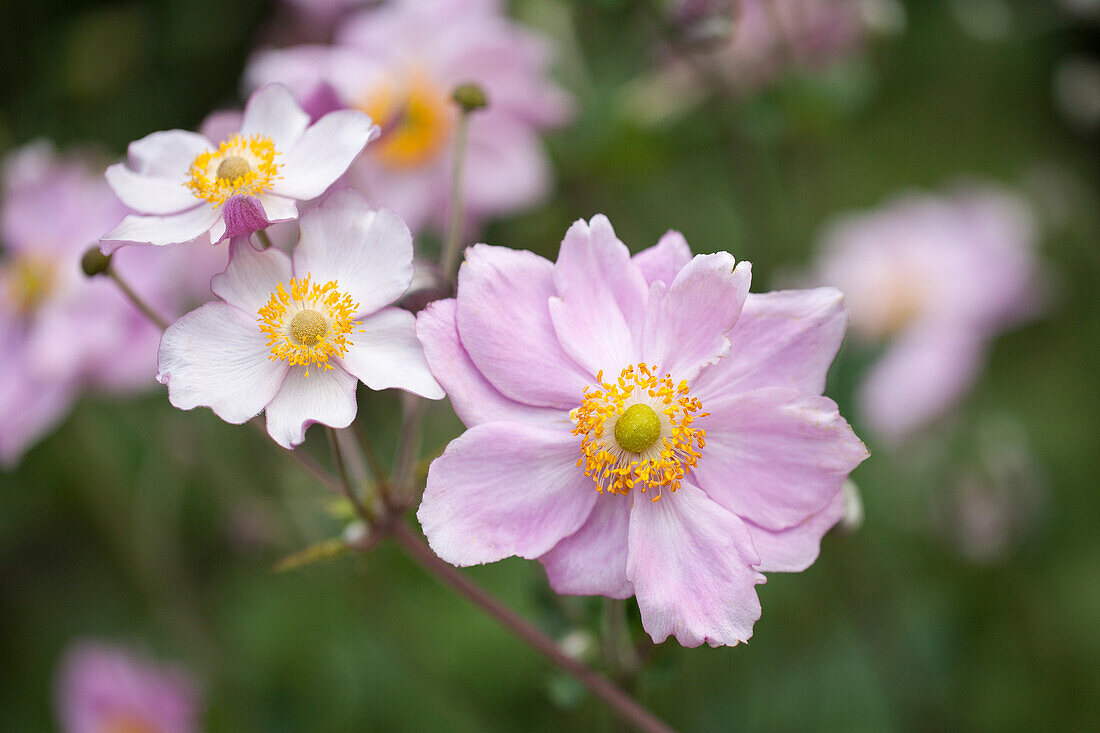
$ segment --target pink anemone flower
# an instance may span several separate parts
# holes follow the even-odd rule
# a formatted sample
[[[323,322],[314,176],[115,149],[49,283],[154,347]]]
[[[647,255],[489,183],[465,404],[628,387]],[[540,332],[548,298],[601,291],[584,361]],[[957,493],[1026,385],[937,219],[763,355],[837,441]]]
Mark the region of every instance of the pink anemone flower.
[[[430,365],[468,429],[432,463],[418,516],[430,545],[443,559],[460,566],[491,562],[513,555],[540,559],[556,592],[637,598],[644,627],[658,643],[673,634],[684,646],[735,644],[748,639],[761,610],[755,589],[767,571],[801,571],[815,560],[822,535],[843,516],[845,478],[868,454],[823,390],[826,372],[839,347],[848,318],[840,293],[832,288],[749,295],[750,266],[723,252],[693,257],[682,235],[670,231],[653,247],[632,257],[604,216],[570,227],[555,264],[530,252],[478,244],[468,251],[455,298],[436,302],[420,315],[417,329]]]
[[[304,441],[307,426],[317,422],[337,429],[349,426],[356,414],[356,387],[360,380],[372,389],[400,388],[436,400],[444,394],[430,374],[415,333],[415,318],[392,304],[405,293],[413,277],[412,236],[402,220],[389,209],[373,210],[357,192],[347,188],[333,193],[321,204],[305,213],[300,220],[301,238],[292,257],[274,248],[258,251],[243,237],[232,241],[229,267],[212,281],[211,288],[218,299],[186,315],[170,326],[160,342],[158,380],[168,386],[170,403],[183,410],[207,405],[226,422],[240,424],[265,410],[269,435],[280,445],[289,449]]]
[[[189,242],[206,235],[211,244],[266,228],[269,224],[298,219],[297,202],[315,199],[331,187],[379,130],[364,113],[353,110],[335,111],[310,124],[310,117],[299,107],[285,87],[272,84],[256,91],[247,102],[239,131],[216,144],[200,133],[176,130],[153,133],[129,145],[129,162],[112,165],[106,171],[107,181],[123,204],[140,214],[130,214],[101,239],[104,251],[109,253],[126,244],[162,245]]]
[[[158,733],[194,733],[200,729],[199,720],[201,713],[198,693],[194,682],[180,670],[164,667],[153,662],[133,655],[126,650],[94,642],[81,642],[67,651],[61,665],[57,693],[58,712],[64,733],[103,733],[107,731],[128,731]]]

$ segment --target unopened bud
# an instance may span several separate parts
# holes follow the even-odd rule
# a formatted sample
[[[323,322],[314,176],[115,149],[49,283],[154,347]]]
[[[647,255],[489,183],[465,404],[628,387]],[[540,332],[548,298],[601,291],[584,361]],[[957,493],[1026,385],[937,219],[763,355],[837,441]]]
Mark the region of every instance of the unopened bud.
[[[81,261],[81,266],[85,275],[89,277],[93,277],[103,273],[108,269],[111,263],[111,255],[107,255],[102,252],[99,246],[92,246],[83,255]]]
[[[455,102],[459,104],[465,113],[469,113],[488,106],[488,98],[483,88],[479,85],[472,83],[465,83],[456,87],[453,91],[452,96]]]

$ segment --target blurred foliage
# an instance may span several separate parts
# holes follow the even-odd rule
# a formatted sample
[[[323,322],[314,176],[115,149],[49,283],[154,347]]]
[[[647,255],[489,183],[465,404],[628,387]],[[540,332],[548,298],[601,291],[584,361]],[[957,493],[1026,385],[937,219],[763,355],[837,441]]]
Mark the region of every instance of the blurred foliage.
[[[548,141],[560,177],[556,196],[536,211],[491,226],[484,240],[553,255],[570,221],[604,211],[633,250],[652,244],[668,227],[682,230],[697,253],[725,249],[753,262],[756,291],[804,267],[821,224],[838,210],[873,206],[900,189],[938,187],[964,176],[990,177],[1030,191],[1066,214],[1048,223],[1044,249],[1056,269],[1049,317],[997,341],[985,379],[955,421],[901,453],[880,449],[854,475],[863,493],[867,519],[858,533],[826,537],[820,561],[801,575],[772,575],[760,591],[765,613],[750,644],[729,650],[658,648],[638,692],[653,709],[683,731],[1086,730],[1100,720],[1100,541],[1097,537],[1100,413],[1096,368],[1100,338],[1095,140],[1063,127],[1051,103],[1050,69],[1069,47],[1087,48],[1098,29],[1068,24],[1051,2],[1009,2],[1013,22],[1006,37],[981,41],[965,33],[942,1],[913,0],[904,34],[873,46],[864,60],[830,77],[793,76],[750,100],[711,99],[678,119],[642,123],[624,110],[623,89],[663,57],[657,27],[637,3],[524,0],[514,10],[561,37],[561,77],[581,101],[577,122]],[[195,671],[207,693],[210,731],[374,730],[545,731],[605,726],[608,714],[516,641],[386,545],[367,557],[345,556],[277,574],[277,560],[341,532],[324,495],[257,434],[222,423],[207,411],[178,412],[154,385],[144,399],[91,398],[15,472],[0,476],[0,729],[50,730],[52,677],[59,653],[72,639],[96,635],[144,646]],[[127,142],[156,129],[196,126],[210,109],[234,104],[240,71],[272,8],[257,0],[44,1],[0,4],[0,145],[11,147],[44,135],[66,145],[100,144],[119,155]],[[951,461],[968,461],[967,434],[990,415],[1011,415],[1024,429],[1049,491],[1028,532],[1008,553],[985,563],[968,562],[934,523],[935,498],[949,489]],[[511,560],[468,573],[552,633],[598,628],[599,600],[554,598],[537,563]],[[391,394],[362,393],[359,408],[384,457],[393,454],[398,398]],[[850,416],[850,396],[865,357],[845,349],[833,370],[829,392]],[[426,447],[438,451],[461,427],[446,405],[432,405]],[[325,458],[323,442],[314,434],[306,448]]]

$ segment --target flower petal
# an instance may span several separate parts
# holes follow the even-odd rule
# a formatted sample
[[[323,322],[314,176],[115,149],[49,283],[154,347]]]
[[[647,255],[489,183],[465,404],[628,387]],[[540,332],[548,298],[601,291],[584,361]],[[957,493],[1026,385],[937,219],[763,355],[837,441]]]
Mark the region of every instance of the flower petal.
[[[423,347],[426,360],[436,378],[446,393],[457,415],[468,428],[480,423],[504,420],[545,424],[559,421],[562,427],[571,427],[566,412],[549,408],[535,407],[514,401],[504,396],[477,370],[460,341],[455,320],[456,300],[452,298],[433,302],[417,316],[417,335]]]
[[[393,307],[387,307],[358,321],[359,327],[348,336],[349,349],[342,359],[343,365],[349,372],[374,390],[399,388],[430,399],[442,399],[445,394],[432,375],[416,335],[416,319],[410,312]]]
[[[187,180],[190,167],[195,158],[200,154],[218,147],[201,134],[177,129],[152,133],[128,145],[128,158],[132,168],[136,173],[146,176],[172,179],[181,183]]]
[[[801,523],[785,530],[770,530],[746,520],[745,523],[761,560],[759,568],[760,572],[800,572],[811,566],[818,556],[822,537],[845,515],[845,497],[843,491],[837,493],[827,506]]]
[[[253,93],[246,104],[239,133],[242,137],[249,137],[255,135],[271,138],[277,152],[282,153],[283,157],[279,162],[285,165],[286,157],[299,142],[309,123],[309,116],[301,109],[285,86],[276,83],[262,87]],[[286,174],[280,170],[281,176]]]
[[[389,209],[374,210],[355,189],[343,189],[334,192],[321,204],[304,213],[300,221],[300,241],[294,252],[294,271],[299,277],[310,273],[316,281],[336,280],[342,290],[359,303],[358,314],[370,314],[394,302],[407,290],[413,275],[413,250],[411,233],[397,214]]]
[[[171,405],[186,410],[201,406],[210,407],[221,419],[239,425],[259,413],[271,400],[282,383],[287,370],[285,362],[270,360],[266,338],[244,313],[226,304],[214,302],[186,314],[166,330],[159,347],[157,380],[168,386]]]
[[[667,290],[658,283],[651,286],[642,355],[647,363],[656,364],[660,372],[671,373],[677,379],[693,380],[701,369],[729,353],[730,349],[727,333],[735,324],[747,294],[751,278],[750,264],[746,262],[736,263],[729,253],[721,252],[710,255],[698,255],[680,271]]]
[[[747,530],[740,519],[712,501],[698,488],[684,482],[680,489],[654,502],[644,495],[635,496],[635,505],[630,518],[627,575],[634,587],[644,628],[658,644],[672,634],[684,647],[695,647],[705,642],[712,646],[733,645],[747,640],[762,612],[755,587],[766,579],[752,567],[760,562]]]
[[[261,251],[254,248],[246,237],[237,237],[231,242],[229,264],[224,272],[214,275],[210,284],[212,292],[222,300],[256,319],[259,309],[269,301],[278,283],[287,283],[292,278],[290,259],[283,251],[272,248]]]
[[[610,494],[598,495],[596,503],[586,522],[574,533],[561,541],[539,559],[546,571],[551,586],[558,594],[579,595],[601,595],[613,598],[627,598],[635,593],[627,577],[628,533],[633,497]]]
[[[338,366],[327,370],[316,366],[308,369],[297,366],[290,368],[281,387],[266,408],[267,430],[272,439],[282,447],[292,449],[304,441],[306,429],[313,423],[320,423],[336,429],[348,427],[356,416],[356,379]]]
[[[467,249],[465,262],[459,272],[457,321],[460,338],[472,361],[493,386],[507,397],[530,405],[572,409],[580,403],[584,387],[592,383],[593,377],[569,357],[558,342],[551,321],[548,300],[557,295],[553,280],[553,266],[549,261],[530,252],[480,244]]]
[[[272,194],[267,193],[259,195],[259,199],[263,207],[267,220],[272,223],[291,221],[298,218],[298,208],[295,200]]]
[[[838,412],[836,404],[828,398],[804,395],[789,389],[768,388],[742,394],[725,395],[713,398],[703,405],[711,416],[698,421],[706,430],[706,445],[693,473],[696,483],[716,502],[741,517],[768,529],[779,530],[794,527],[820,511],[833,500],[851,471],[868,456],[867,450]]]
[[[272,193],[300,200],[310,200],[321,195],[344,174],[369,141],[379,134],[380,130],[365,113],[357,110],[340,110],[325,115],[307,129],[295,146],[287,152],[281,162],[280,177],[272,187]]]
[[[692,260],[691,250],[682,234],[674,230],[669,230],[660,238],[656,244],[634,255],[631,260],[640,269],[648,285],[659,280],[667,284],[671,284],[680,270]]]
[[[430,465],[424,497],[417,514],[431,547],[445,561],[462,566],[493,562],[512,555],[532,559],[543,555],[582,525],[590,513],[598,495],[592,481],[576,467],[579,442],[565,430],[552,431],[516,422],[495,422],[475,426],[450,443],[443,454]]]
[[[647,288],[640,271],[631,263],[629,250],[617,237],[607,218],[598,214],[589,223],[579,220],[572,225],[564,237],[553,273],[554,284],[561,298],[550,298],[549,310],[558,340],[567,354],[593,374],[603,370],[616,373],[627,364],[636,362],[645,313]]]
[[[119,225],[101,239],[102,247],[105,253],[111,253],[126,244],[165,245],[191,242],[209,231],[221,218],[221,209],[202,203],[194,208],[184,212],[167,216],[149,216],[127,215]]]
[[[108,167],[105,173],[106,179],[111,188],[122,203],[129,208],[142,213],[151,214],[172,214],[196,205],[199,201],[185,185],[186,169],[174,178],[146,175],[134,171],[122,163],[117,163]]]
[[[984,357],[985,339],[966,326],[946,328],[938,324],[926,324],[902,334],[871,369],[860,388],[858,396],[859,409],[869,428],[887,441],[897,442],[930,423],[949,409],[973,383]]]
[[[821,394],[824,389],[827,372],[840,347],[849,319],[842,294],[834,288],[818,288],[810,290],[790,290],[748,295],[738,321],[728,335],[732,348],[729,355],[703,371],[692,387],[692,392],[706,403],[711,394],[746,392],[765,387],[790,387],[807,394]]]

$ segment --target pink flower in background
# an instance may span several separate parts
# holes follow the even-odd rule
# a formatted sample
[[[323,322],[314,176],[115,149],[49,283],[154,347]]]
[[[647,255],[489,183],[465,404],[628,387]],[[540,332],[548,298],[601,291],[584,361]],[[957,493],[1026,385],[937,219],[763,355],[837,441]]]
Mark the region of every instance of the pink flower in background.
[[[658,643],[673,634],[684,646],[734,644],[748,639],[761,612],[754,585],[764,581],[761,571],[801,571],[816,559],[821,537],[844,513],[844,479],[868,454],[823,391],[826,372],[840,344],[848,318],[840,293],[831,288],[750,295],[750,266],[725,253],[692,257],[683,237],[673,231],[633,259],[604,216],[578,222],[566,233],[556,264],[529,252],[481,245],[471,248],[460,272],[457,298],[435,302],[418,317],[418,331],[429,364],[468,429],[432,464],[418,517],[433,549],[449,563],[472,566],[515,555],[540,559],[556,592],[637,598],[644,627]]]
[[[309,46],[261,52],[253,58],[246,72],[246,84],[252,88],[272,81],[288,84],[305,107],[316,114],[338,106],[362,109],[383,127],[383,135],[349,171],[348,179],[374,203],[394,208],[416,232],[427,226],[441,228],[449,210],[453,141],[458,112],[450,96],[454,86],[474,81],[487,91],[489,106],[471,117],[464,177],[465,201],[473,221],[512,212],[536,203],[547,191],[551,173],[537,131],[563,122],[569,116],[570,100],[546,75],[551,56],[549,42],[507,19],[493,0],[403,0],[358,13],[342,24],[334,46]]]
[[[991,187],[963,189],[947,196],[912,194],[900,196],[873,212],[846,215],[831,224],[823,238],[817,279],[842,289],[851,308],[853,334],[868,343],[887,343],[887,350],[867,376],[859,392],[859,409],[870,428],[887,440],[900,440],[941,416],[964,395],[982,369],[988,344],[995,336],[1034,315],[1039,308],[1035,226],[1028,206],[1020,198]]]
[[[0,228],[4,249],[0,259],[0,331],[5,343],[5,358],[0,365],[0,462],[10,466],[65,416],[82,389],[89,387],[123,392],[153,385],[158,331],[103,277],[88,279],[81,270],[81,256],[125,212],[92,162],[77,156],[59,157],[48,142],[38,142],[10,154],[4,164]],[[112,265],[153,307],[169,315],[194,302],[199,291],[208,292],[209,277],[225,264],[225,253],[211,252],[183,259],[174,247],[156,252],[131,249],[116,254]]]
[[[444,394],[430,374],[415,333],[415,319],[411,314],[392,305],[408,288],[413,276],[411,233],[402,220],[388,209],[372,210],[356,191],[345,189],[332,193],[322,204],[306,212],[300,220],[301,239],[292,257],[276,249],[256,251],[243,236],[232,241],[230,266],[213,280],[210,287],[222,302],[212,302],[188,314],[169,327],[160,343],[158,380],[168,386],[171,404],[183,410],[206,405],[225,421],[239,424],[266,410],[268,432],[277,443],[288,449],[304,441],[307,426],[316,422],[337,428],[348,427],[356,415],[356,387],[359,380],[372,389],[400,388],[436,400]]]
[[[194,733],[200,729],[199,694],[193,681],[181,670],[165,667],[131,653],[125,649],[96,642],[81,642],[70,648],[62,659],[57,687],[58,713],[63,733]]]
[[[295,220],[299,215],[296,202],[312,200],[325,192],[346,170],[378,130],[362,112],[348,110],[331,113],[312,123],[283,86],[273,84],[257,91],[248,101],[238,132],[216,144],[201,134],[179,130],[153,133],[129,145],[129,162],[109,166],[106,179],[121,201],[139,214],[129,215],[102,239],[104,251],[111,252],[126,244],[162,245],[189,242],[206,235],[215,244],[227,238],[249,234],[276,222]]]

